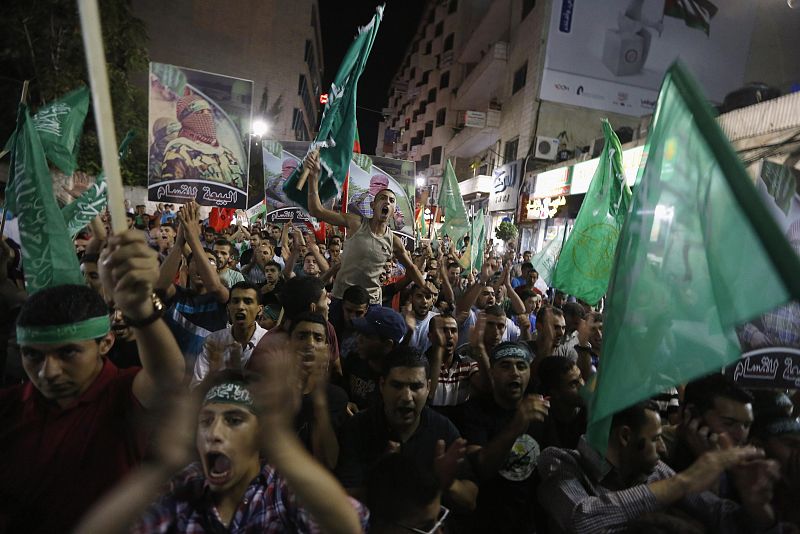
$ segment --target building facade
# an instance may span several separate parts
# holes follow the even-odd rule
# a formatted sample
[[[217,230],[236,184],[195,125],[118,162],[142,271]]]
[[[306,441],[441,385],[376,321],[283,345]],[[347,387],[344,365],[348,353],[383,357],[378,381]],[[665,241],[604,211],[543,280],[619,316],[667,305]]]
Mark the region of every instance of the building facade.
[[[317,127],[323,68],[323,54],[317,0],[237,0],[233,2],[215,2],[211,0],[174,0],[170,2],[155,0],[133,0],[134,13],[145,23],[150,41],[149,50],[151,61],[165,63],[254,81],[253,118],[265,120],[269,127],[268,136],[279,139],[311,140]]]

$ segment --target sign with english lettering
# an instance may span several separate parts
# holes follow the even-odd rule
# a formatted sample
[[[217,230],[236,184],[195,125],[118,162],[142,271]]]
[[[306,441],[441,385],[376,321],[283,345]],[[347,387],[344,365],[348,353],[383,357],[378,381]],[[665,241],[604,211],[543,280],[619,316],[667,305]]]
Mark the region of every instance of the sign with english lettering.
[[[735,383],[741,387],[747,388],[776,389],[793,389],[800,388],[800,350],[786,347],[771,347],[748,352],[743,354],[741,359],[726,368],[724,373]]]

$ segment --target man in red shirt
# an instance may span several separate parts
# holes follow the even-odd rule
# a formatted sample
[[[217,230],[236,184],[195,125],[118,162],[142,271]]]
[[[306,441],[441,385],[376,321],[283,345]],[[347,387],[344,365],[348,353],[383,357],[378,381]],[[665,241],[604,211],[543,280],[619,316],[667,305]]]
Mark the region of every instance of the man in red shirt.
[[[146,440],[140,421],[143,411],[156,405],[159,391],[180,383],[184,369],[183,356],[161,316],[163,305],[153,291],[159,273],[156,253],[148,247],[141,232],[131,231],[111,237],[100,262],[105,291],[133,329],[143,368],[118,369],[105,357],[115,340],[110,328],[109,311],[100,294],[87,286],[69,285],[50,287],[32,295],[21,309],[17,323],[17,336],[24,368],[30,382],[0,392],[0,532],[69,532],[89,506],[141,460]]]

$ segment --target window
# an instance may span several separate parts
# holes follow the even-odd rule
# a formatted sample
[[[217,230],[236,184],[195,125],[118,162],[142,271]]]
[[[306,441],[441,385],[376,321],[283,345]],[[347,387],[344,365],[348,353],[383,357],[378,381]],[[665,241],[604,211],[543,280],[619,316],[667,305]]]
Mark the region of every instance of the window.
[[[535,0],[522,0],[522,20],[524,20],[530,12],[534,9],[536,2]]]
[[[435,103],[437,96],[437,91],[434,87],[433,89],[429,90],[426,101],[429,103]]]
[[[425,137],[429,137],[432,135],[433,131],[433,125],[434,125],[433,121],[429,121],[425,123],[424,135]]]
[[[417,52],[419,49],[419,40],[413,42],[411,52],[412,54]]]
[[[443,73],[440,77],[439,88],[442,89],[449,87],[450,76],[450,72],[448,71]]]
[[[430,72],[432,71],[425,71],[423,74],[421,82],[423,85],[428,83],[429,82]]]
[[[443,51],[448,51],[453,49],[454,41],[454,34],[452,33],[445,38],[443,46]]]
[[[298,89],[298,93],[302,98],[305,110],[306,116],[310,118],[316,116],[315,108],[312,101],[307,83],[306,77],[302,73],[299,77]]]
[[[456,12],[458,7],[458,0],[450,0],[448,7],[448,14],[451,14]]]
[[[526,82],[527,68],[527,62],[514,73],[513,83],[512,94],[516,93],[525,86]]]
[[[437,37],[442,35],[443,33],[443,29],[444,23],[445,22],[441,21],[435,25],[434,37]]]
[[[415,68],[411,68],[410,75],[409,74],[409,79],[412,80],[415,78],[416,72]]]
[[[306,141],[310,140],[310,136],[305,124],[303,113],[300,109],[294,108],[293,112],[293,116],[292,127],[294,131],[295,135],[295,139],[299,141]]]
[[[516,160],[517,150],[518,150],[519,138],[514,139],[506,142],[504,149],[503,158],[503,164],[508,163]]]
[[[432,149],[431,156],[431,164],[434,165],[441,164],[442,156],[442,146],[437,146]]]
[[[432,8],[429,12],[427,23],[430,24],[434,22],[435,18],[435,8]]]
[[[435,124],[437,127],[445,125],[446,119],[446,108],[442,108],[437,111]]]
[[[422,156],[417,165],[417,170],[419,171],[423,171],[427,169],[429,167],[430,163],[430,155],[425,154],[427,155]]]
[[[408,143],[404,143],[402,146],[402,151],[404,152],[408,152]]]
[[[432,51],[432,41],[428,41],[426,44],[425,48],[425,52],[423,52],[427,55],[430,55]]]

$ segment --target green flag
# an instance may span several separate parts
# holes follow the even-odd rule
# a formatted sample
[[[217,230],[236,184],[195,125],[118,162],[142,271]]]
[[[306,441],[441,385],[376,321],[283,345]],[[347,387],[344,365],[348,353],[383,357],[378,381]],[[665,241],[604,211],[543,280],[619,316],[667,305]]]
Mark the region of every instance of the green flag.
[[[383,13],[382,5],[366,27],[359,29],[359,33],[347,52],[332,84],[316,138],[309,150],[320,149],[320,160],[322,168],[319,186],[319,195],[322,203],[338,194],[342,187],[348,172],[356,136],[356,114],[357,82],[364,69],[376,35]],[[296,185],[303,169],[299,165],[284,184],[283,189],[288,198],[307,209],[307,183],[301,191],[297,190]]]
[[[485,244],[485,219],[483,209],[481,209],[474,217],[469,227],[470,245],[465,251],[459,260],[462,269],[467,276],[474,269],[480,271],[483,265]]]
[[[631,210],[621,232],[609,291],[602,357],[590,409],[587,437],[594,448],[602,452],[606,449],[611,417],[618,411],[672,387],[714,371],[739,358],[741,353],[735,332],[735,327],[800,295],[800,262],[757,194],[753,184],[721,130],[693,79],[679,63],[669,68],[659,96],[652,129],[645,148],[646,164],[636,184]]]
[[[553,275],[552,286],[592,304],[597,303],[607,290],[618,237],[630,204],[631,192],[625,181],[622,162],[622,149],[618,138],[607,120],[602,120],[605,143],[597,167],[575,222],[574,227],[563,247]]]
[[[51,102],[40,108],[32,118],[32,123],[37,132],[48,160],[68,176],[73,174],[77,166],[77,156],[82,128],[89,106],[91,92],[88,87],[83,87],[69,93],[58,100]],[[4,148],[10,152],[13,140],[13,135]]]
[[[61,209],[62,214],[71,240],[107,206],[107,189],[104,172],[98,175],[95,183],[86,190],[75,200]],[[119,158],[121,162],[128,152],[128,146],[135,136],[134,130],[129,130],[119,149]]]
[[[457,178],[449,159],[439,189],[438,207],[444,209],[445,222],[443,223],[439,232],[440,234],[449,236],[454,247],[456,247],[459,241],[470,232],[470,225],[465,206],[460,190]]]
[[[26,287],[29,294],[54,285],[84,283],[75,251],[53,193],[52,181],[47,164],[43,147],[26,106],[22,105],[14,141],[10,171],[14,175],[6,189],[6,207],[18,217]]]
[[[532,256],[531,261],[534,268],[539,274],[539,278],[543,280],[547,285],[552,285],[552,275],[559,258],[563,243],[565,227],[559,227],[555,237],[545,243],[539,252]]]

